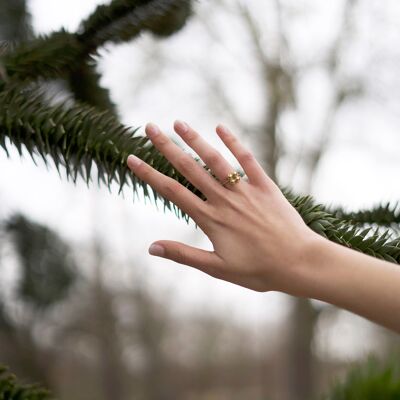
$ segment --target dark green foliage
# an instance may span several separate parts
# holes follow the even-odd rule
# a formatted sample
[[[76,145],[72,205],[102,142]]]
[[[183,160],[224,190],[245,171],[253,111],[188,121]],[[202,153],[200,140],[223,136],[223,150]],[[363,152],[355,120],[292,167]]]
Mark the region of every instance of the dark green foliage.
[[[107,110],[115,114],[115,106],[110,99],[109,91],[99,85],[100,75],[97,73],[95,63],[89,60],[75,68],[74,70],[69,73],[67,80],[68,89],[72,92],[74,97],[78,102],[87,104],[95,107],[99,110]]]
[[[39,78],[50,79],[61,78],[65,77],[66,73],[73,70],[79,66],[85,54],[77,36],[62,30],[49,35],[36,38],[31,41],[22,43],[13,50],[4,56],[2,62],[9,80],[19,81],[34,80]]]
[[[134,136],[137,130],[123,126],[112,113],[105,111],[100,112],[93,108],[82,104],[64,104],[50,105],[43,94],[35,88],[29,89],[23,86],[16,86],[0,93],[0,145],[7,151],[7,137],[22,155],[22,145],[26,148],[34,160],[36,155],[41,155],[46,163],[46,156],[51,156],[57,168],[61,166],[65,167],[68,177],[75,181],[79,175],[89,183],[93,166],[97,166],[98,180],[109,186],[115,181],[122,189],[127,183],[131,183],[135,192],[138,188],[139,183],[147,197],[152,195],[155,200],[161,197],[144,183],[139,181],[126,167],[126,159],[129,154],[135,154],[163,173],[179,181],[185,186],[200,195],[196,189],[176,171],[164,156],[155,149],[146,137]],[[164,203],[167,208],[171,208],[171,204],[166,199]],[[185,213],[180,214],[186,218]]]
[[[308,226],[319,234],[337,243],[373,256],[382,259],[395,263],[400,263],[400,237],[392,238],[392,234],[389,229],[380,234],[378,227],[374,229],[371,227],[362,228],[338,217],[338,216],[329,212],[326,207],[320,204],[316,204],[311,196],[294,196],[288,189],[283,189],[284,194],[301,215]]]
[[[33,222],[21,215],[16,214],[5,223],[4,231],[12,236],[12,242],[15,247],[21,266],[22,273],[18,286],[19,297],[31,305],[38,309],[43,309],[55,304],[64,298],[74,281],[76,268],[69,247],[59,238],[57,234],[48,228]]]
[[[90,50],[98,47],[109,41],[116,43],[131,40],[140,33],[147,30],[159,36],[169,36],[182,28],[191,13],[191,0],[186,0],[115,0],[109,5],[100,5],[88,19],[82,22],[80,32],[80,40],[85,43]]]
[[[24,145],[32,157],[39,153],[46,162],[49,155],[58,169],[60,165],[66,168],[67,176],[75,181],[80,174],[89,183],[92,166],[97,165],[98,179],[109,185],[115,180],[122,188],[127,181],[132,183],[136,192],[138,182],[143,188],[146,196],[152,195],[156,200],[159,196],[143,182],[139,182],[126,169],[126,158],[129,153],[135,154],[152,165],[158,170],[179,181],[201,196],[169,163],[145,138],[134,136],[135,130],[121,125],[111,110],[112,105],[107,92],[99,87],[92,56],[105,41],[121,41],[130,39],[147,30],[159,35],[169,35],[180,29],[184,24],[191,11],[191,2],[187,0],[116,0],[107,5],[99,6],[89,18],[82,23],[79,33],[58,32],[32,40],[6,52],[1,58],[5,72],[2,83],[0,74],[0,114],[0,144],[7,152],[6,137],[21,152]],[[41,84],[44,79],[64,79],[76,99],[83,102],[54,104],[31,83],[40,79]],[[164,201],[165,207],[171,208],[170,202]],[[173,207],[179,214],[187,219],[186,215]]]
[[[329,395],[328,394],[323,400],[400,400],[400,370],[398,361],[393,361],[384,365],[376,360],[371,358],[367,363],[355,366],[347,375],[344,382],[335,384]]]
[[[90,54],[96,54],[97,49],[108,41],[117,42],[128,41],[145,31],[149,31],[160,36],[168,36],[182,28],[191,11],[191,0],[115,0],[111,4],[99,6],[93,14],[83,23],[79,34],[70,33],[63,30],[23,43],[10,53],[3,56],[3,64],[9,79],[24,81],[25,80],[65,78],[67,74],[79,70],[80,66],[88,61]]]
[[[392,228],[397,230],[400,229],[400,203],[398,202],[393,205],[388,202],[388,203],[382,205],[378,205],[369,210],[361,210],[353,212],[352,211],[348,212],[341,207],[334,209],[330,210],[336,217],[340,219],[345,220],[353,224],[366,225],[366,224],[384,226]]]
[[[0,400],[49,400],[53,399],[49,392],[37,385],[27,385],[18,383],[14,375],[8,373],[6,367],[0,367]]]

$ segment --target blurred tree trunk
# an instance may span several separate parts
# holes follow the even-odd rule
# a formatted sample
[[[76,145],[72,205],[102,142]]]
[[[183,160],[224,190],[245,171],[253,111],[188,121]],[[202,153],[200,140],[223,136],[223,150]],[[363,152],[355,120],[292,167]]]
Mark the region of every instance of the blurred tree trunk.
[[[258,62],[261,67],[265,96],[267,100],[267,108],[264,114],[264,118],[259,125],[258,136],[262,146],[262,163],[267,173],[275,182],[279,184],[277,171],[278,163],[281,157],[281,151],[278,134],[279,119],[281,115],[288,106],[294,105],[295,91],[293,84],[293,77],[283,63],[287,50],[287,44],[283,29],[280,23],[278,54],[272,58],[267,56],[261,42],[261,34],[258,30],[257,23],[247,8],[238,3],[242,13],[244,21],[255,45]],[[286,367],[288,400],[311,400],[314,395],[315,378],[313,366],[313,357],[311,349],[316,319],[317,315],[309,299],[301,299],[293,298],[292,310],[290,315],[287,340],[287,362]],[[281,14],[280,3],[276,0],[277,18],[281,23]],[[310,180],[316,167],[316,162],[309,174]],[[266,387],[266,396],[269,391]]]
[[[95,313],[94,318],[96,318],[98,324],[96,329],[98,342],[98,352],[100,364],[100,377],[99,381],[102,383],[104,399],[122,400],[126,399],[124,387],[124,376],[122,372],[124,368],[121,358],[122,351],[120,347],[120,342],[118,336],[118,321],[112,306],[112,299],[109,292],[103,288],[102,278],[97,278],[96,286],[94,287]]]
[[[312,350],[312,343],[314,335],[314,329],[318,314],[312,305],[309,299],[301,298],[295,298],[293,302],[288,329],[288,363],[287,367],[288,373],[288,397],[290,400],[309,399],[313,399],[315,394],[315,365]]]
[[[27,5],[25,0],[0,0],[0,40],[13,41],[20,41],[27,40],[32,37],[31,19],[27,9]]]

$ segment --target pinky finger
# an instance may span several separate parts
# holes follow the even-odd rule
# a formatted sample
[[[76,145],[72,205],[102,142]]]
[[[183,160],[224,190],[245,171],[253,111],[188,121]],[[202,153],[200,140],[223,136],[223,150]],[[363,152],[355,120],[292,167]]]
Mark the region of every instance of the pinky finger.
[[[190,266],[202,271],[213,277],[223,279],[221,271],[222,269],[222,261],[215,252],[208,251],[190,246],[179,242],[166,240],[158,241],[152,244],[149,249],[149,254],[169,259],[178,263]]]
[[[259,184],[265,184],[268,179],[266,174],[261,166],[250,151],[248,151],[232,133],[229,129],[221,124],[217,126],[216,131],[218,135],[230,151],[235,157],[242,167],[248,178],[250,183]]]

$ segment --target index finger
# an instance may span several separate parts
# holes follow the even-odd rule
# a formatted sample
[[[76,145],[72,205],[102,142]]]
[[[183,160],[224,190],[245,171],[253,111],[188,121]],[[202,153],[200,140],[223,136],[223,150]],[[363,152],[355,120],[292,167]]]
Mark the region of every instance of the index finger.
[[[200,220],[207,203],[202,200],[177,181],[167,176],[156,170],[145,162],[134,155],[129,155],[127,161],[127,165],[138,178],[148,184],[165,198],[171,201],[191,217],[194,221],[200,225],[201,221]]]

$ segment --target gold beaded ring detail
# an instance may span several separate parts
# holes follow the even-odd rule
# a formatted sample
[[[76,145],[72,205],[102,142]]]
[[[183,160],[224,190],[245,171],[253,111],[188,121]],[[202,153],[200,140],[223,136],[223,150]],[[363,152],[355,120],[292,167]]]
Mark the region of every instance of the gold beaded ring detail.
[[[224,180],[224,185],[228,184],[233,185],[239,182],[241,178],[241,175],[236,171],[233,172],[229,174],[228,175],[225,181]]]

